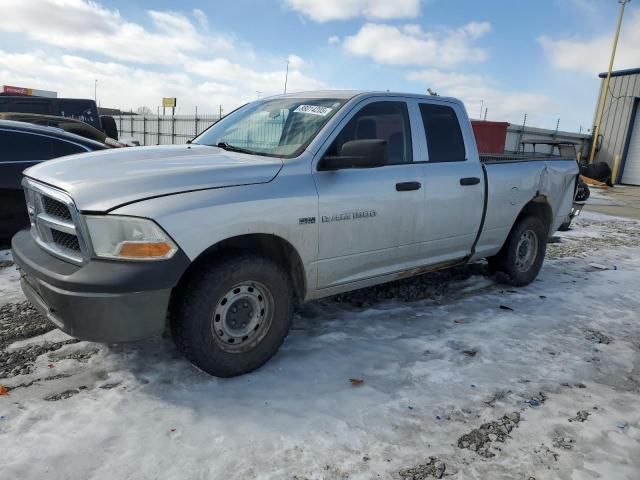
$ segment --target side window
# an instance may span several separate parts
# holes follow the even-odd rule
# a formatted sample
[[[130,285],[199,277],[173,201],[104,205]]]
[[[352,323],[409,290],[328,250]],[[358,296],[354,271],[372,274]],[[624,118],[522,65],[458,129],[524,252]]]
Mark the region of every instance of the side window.
[[[427,141],[430,162],[447,162],[464,161],[466,157],[465,147],[458,119],[453,109],[447,106],[432,104],[420,104],[419,106],[424,127]]]
[[[381,101],[368,104],[359,111],[349,122],[338,135],[325,154],[335,156],[340,155],[343,144],[351,140],[374,139],[382,139],[387,141],[388,164],[408,163],[413,161],[411,140],[410,125],[407,106],[405,102]]]
[[[13,108],[16,112],[24,113],[43,114],[52,114],[52,109],[50,102],[25,101],[14,101]]]
[[[85,148],[75,144],[63,140],[55,139],[53,141],[53,149],[54,157],[59,157],[79,153],[84,153],[88,151]]]
[[[21,132],[5,130],[0,132],[0,161],[24,161],[47,160],[55,157],[52,139],[48,137],[39,135],[33,135]]]

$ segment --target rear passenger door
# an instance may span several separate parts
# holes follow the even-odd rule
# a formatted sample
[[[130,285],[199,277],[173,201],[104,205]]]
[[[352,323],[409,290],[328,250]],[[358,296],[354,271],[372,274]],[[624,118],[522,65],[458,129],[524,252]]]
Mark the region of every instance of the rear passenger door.
[[[327,288],[368,279],[410,268],[420,263],[424,213],[423,165],[415,163],[411,123],[407,102],[401,98],[383,99],[373,97],[361,103],[339,125],[323,146],[315,163],[313,174],[319,197],[319,216],[318,288]],[[322,170],[321,157],[339,155],[343,144],[349,140],[381,139],[386,141],[388,156],[386,165],[373,168],[348,168],[336,170]]]
[[[445,101],[418,101],[414,105],[422,124],[417,134],[425,147],[421,149],[425,170],[425,213],[424,236],[425,258],[431,263],[438,263],[462,258],[469,254],[479,229],[483,213],[485,182],[474,139],[470,128],[462,129],[460,125],[466,125],[469,121],[463,107],[458,103]]]

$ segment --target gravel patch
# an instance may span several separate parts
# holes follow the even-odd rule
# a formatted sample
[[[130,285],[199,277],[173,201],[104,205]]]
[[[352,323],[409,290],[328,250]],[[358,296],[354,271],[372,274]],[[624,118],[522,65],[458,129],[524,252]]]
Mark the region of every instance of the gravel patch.
[[[71,389],[69,390],[63,391],[63,392],[50,395],[46,397],[45,398],[46,401],[56,401],[69,398],[81,392],[77,389]]]
[[[446,466],[445,463],[435,457],[429,457],[428,461],[424,464],[420,464],[412,468],[404,469],[399,472],[399,476],[404,480],[424,480],[430,478],[434,478],[438,479],[442,478],[446,470]]]
[[[497,420],[486,423],[468,433],[461,436],[457,442],[457,446],[462,449],[468,449],[475,452],[479,455],[486,458],[494,457],[496,455],[491,450],[493,443],[498,442],[503,443],[508,438],[510,433],[520,422],[520,415],[517,411],[503,416]]]
[[[41,335],[55,329],[54,325],[41,315],[27,301],[17,303],[10,303],[0,306],[0,349],[4,349],[8,345],[16,341]]]
[[[572,449],[575,444],[575,440],[565,435],[560,434],[556,434],[553,439],[552,443],[555,448],[561,448],[567,450]]]
[[[611,341],[610,337],[597,330],[591,329],[587,329],[585,332],[585,338],[590,341],[594,343],[601,344],[609,344]]]
[[[570,422],[583,422],[587,420],[590,415],[590,413],[584,410],[581,410],[577,412],[576,416],[569,419],[567,420]]]
[[[601,231],[601,235],[593,236],[585,236],[563,235],[561,242],[554,242],[547,245],[546,258],[551,259],[570,257],[584,257],[588,255],[597,258],[592,252],[601,249],[612,249],[620,247],[635,247],[640,246],[640,223],[635,221],[615,220],[595,220],[579,217],[573,221],[572,230],[579,232],[584,228],[588,228],[597,232]]]
[[[46,353],[54,351],[59,349],[66,345],[79,342],[78,340],[72,339],[60,342],[54,342],[46,344],[35,344],[26,346],[22,348],[16,349],[10,352],[4,351],[0,351],[0,378],[8,378],[20,375],[29,374],[33,372],[34,363],[38,357]]]

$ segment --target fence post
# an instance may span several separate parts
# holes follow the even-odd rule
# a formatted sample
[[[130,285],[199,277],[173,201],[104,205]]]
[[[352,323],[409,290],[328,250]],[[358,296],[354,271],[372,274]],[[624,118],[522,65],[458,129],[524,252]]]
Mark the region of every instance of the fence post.
[[[161,123],[160,122],[160,117],[159,110],[158,108],[157,123],[157,145],[160,145],[160,127]]]
[[[194,137],[198,135],[198,109],[196,105],[195,110],[195,133]]]
[[[134,137],[134,133],[133,118],[133,114],[131,114],[130,117],[130,127],[132,139]]]
[[[146,145],[147,136],[146,129],[146,114],[144,114],[143,117],[143,145]]]
[[[175,117],[173,113],[172,112],[171,123],[171,144],[174,144],[175,142]]]

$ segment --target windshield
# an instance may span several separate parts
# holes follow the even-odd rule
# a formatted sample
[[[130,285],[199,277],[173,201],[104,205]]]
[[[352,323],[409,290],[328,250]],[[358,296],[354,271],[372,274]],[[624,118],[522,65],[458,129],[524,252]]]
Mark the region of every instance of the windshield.
[[[247,153],[285,158],[291,158],[299,155],[327,122],[339,109],[345,103],[346,99],[326,98],[280,98],[248,104],[218,122],[195,139],[192,143],[219,147]]]

